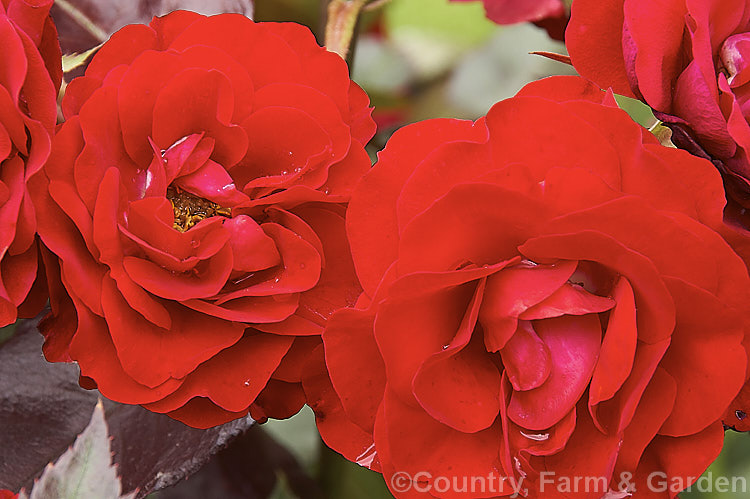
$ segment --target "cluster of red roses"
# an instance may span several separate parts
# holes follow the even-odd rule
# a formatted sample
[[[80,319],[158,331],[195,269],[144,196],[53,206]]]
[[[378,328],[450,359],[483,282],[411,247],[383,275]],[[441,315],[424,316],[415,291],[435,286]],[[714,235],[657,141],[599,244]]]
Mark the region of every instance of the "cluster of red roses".
[[[211,427],[248,414],[257,419],[289,417],[309,403],[328,446],[389,478],[398,473],[436,477],[499,476],[527,481],[529,497],[541,472],[612,479],[607,497],[624,497],[613,477],[632,472],[638,497],[650,497],[643,480],[654,470],[681,477],[698,476],[722,449],[722,417],[746,381],[750,338],[750,84],[750,0],[575,0],[566,37],[572,61],[586,78],[556,77],[534,82],[475,122],[445,119],[407,125],[394,134],[373,168],[364,147],[375,131],[366,94],[349,79],[344,60],[318,46],[309,30],[296,24],[255,23],[239,15],[204,16],[182,11],[119,31],[95,54],[84,75],[69,83],[62,104],[65,121],[55,129],[57,92],[61,83],[60,50],[48,12],[53,0],[0,0],[0,325],[34,314],[49,295],[52,312],[41,324],[47,360],[78,362],[82,385],[117,401],[142,405],[197,427]],[[675,131],[675,143],[690,151],[665,147],[618,108],[611,89],[647,102]],[[448,491],[439,497],[483,495]],[[399,498],[419,493],[393,490]]]

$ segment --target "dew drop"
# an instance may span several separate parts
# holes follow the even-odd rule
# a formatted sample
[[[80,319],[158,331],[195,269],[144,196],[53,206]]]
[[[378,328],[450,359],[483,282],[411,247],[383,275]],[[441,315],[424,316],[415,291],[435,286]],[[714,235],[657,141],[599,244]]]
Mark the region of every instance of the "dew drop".
[[[243,386],[249,387],[250,385],[251,384],[249,379],[247,380],[245,380],[243,384],[245,385]]]

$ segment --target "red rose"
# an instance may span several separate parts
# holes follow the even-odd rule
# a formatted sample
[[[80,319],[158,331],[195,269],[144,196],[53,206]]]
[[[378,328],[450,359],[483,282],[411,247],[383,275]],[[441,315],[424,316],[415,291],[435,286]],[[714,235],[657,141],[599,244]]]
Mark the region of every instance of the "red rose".
[[[0,490],[0,499],[15,499],[19,496],[18,495],[8,490]]]
[[[0,63],[0,326],[14,323],[19,312],[23,316],[34,316],[46,299],[46,292],[42,284],[32,290],[37,274],[37,261],[38,249],[35,240],[36,227],[34,210],[27,189],[27,180],[41,169],[50,152],[50,137],[53,133],[57,114],[56,98],[61,79],[61,55],[55,27],[48,14],[53,1],[0,0],[0,45],[2,52]]]
[[[63,103],[66,121],[54,139],[52,157],[34,188],[41,220],[38,229],[44,243],[61,260],[53,293],[53,320],[44,323],[45,353],[50,361],[77,360],[85,386],[96,386],[108,398],[165,413],[194,427],[209,427],[244,415],[288,417],[304,402],[300,379],[301,363],[316,344],[329,313],[357,298],[358,290],[346,244],[343,215],[353,184],[371,165],[363,146],[375,132],[366,94],[350,80],[344,61],[317,45],[309,29],[293,24],[254,23],[241,15],[229,14],[207,17],[179,10],[145,25],[130,25],[113,35],[92,60],[85,75],[69,84]]]
[[[514,24],[524,22],[532,22],[547,30],[550,36],[559,40],[563,40],[566,25],[569,17],[567,9],[563,0],[483,0],[487,18],[501,25]],[[457,2],[474,1],[476,0],[451,0]]]
[[[641,99],[655,110],[656,116],[673,127],[675,144],[696,154],[712,158],[725,176],[732,203],[727,207],[726,218],[730,226],[738,226],[745,240],[749,235],[750,223],[745,210],[750,207],[750,125],[747,120],[750,115],[750,68],[747,63],[750,58],[750,1],[703,0],[699,1],[669,0],[657,3],[646,0],[581,0],[575,2],[565,40],[573,64],[580,74],[605,88],[612,87],[615,92]],[[750,249],[737,247],[749,263]]]
[[[424,497],[402,493],[404,472],[417,479],[437,497],[506,496],[522,477],[531,497],[556,497],[554,484],[541,491],[541,472],[561,477],[603,477],[606,486],[590,495],[599,499],[631,472],[635,485],[646,491],[645,477],[655,470],[679,478],[698,477],[721,450],[723,433],[720,417],[744,382],[748,355],[743,347],[749,278],[743,262],[712,227],[720,225],[724,200],[720,176],[709,162],[661,145],[617,107],[612,96],[575,77],[555,77],[529,85],[514,98],[499,103],[480,121],[431,120],[406,127],[395,133],[376,164],[355,189],[346,218],[356,272],[364,290],[357,307],[334,313],[323,335],[330,381],[323,376],[306,378],[308,401],[318,413],[319,427],[327,443],[353,461],[382,471],[396,497]],[[478,493],[439,493],[437,477],[464,478],[505,477],[505,487]]]

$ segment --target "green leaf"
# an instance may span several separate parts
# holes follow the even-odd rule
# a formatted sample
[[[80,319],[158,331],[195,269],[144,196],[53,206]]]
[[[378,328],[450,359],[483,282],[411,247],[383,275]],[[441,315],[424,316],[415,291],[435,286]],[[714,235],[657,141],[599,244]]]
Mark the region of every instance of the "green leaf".
[[[101,46],[101,44],[81,53],[77,53],[67,54],[62,56],[62,68],[64,73],[67,73],[85,64],[87,61]]]
[[[650,107],[638,100],[617,94],[615,94],[615,98],[619,106],[630,115],[631,118],[645,128],[650,128],[657,124],[658,120],[654,116]]]
[[[78,437],[72,447],[62,454],[55,464],[50,463],[32,489],[28,499],[46,499],[50,498],[69,499],[129,499],[135,497],[135,492],[121,497],[121,484],[115,468],[112,464],[112,457],[108,432],[101,400],[96,406],[89,425]],[[26,493],[22,493],[18,499],[27,499]]]

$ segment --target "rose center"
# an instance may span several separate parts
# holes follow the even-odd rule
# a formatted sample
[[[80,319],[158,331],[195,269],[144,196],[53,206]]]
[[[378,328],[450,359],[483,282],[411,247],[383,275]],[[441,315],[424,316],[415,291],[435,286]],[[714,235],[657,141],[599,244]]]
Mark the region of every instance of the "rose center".
[[[735,88],[744,84],[750,80],[750,69],[748,62],[750,59],[750,33],[740,33],[729,37],[725,40],[720,49],[719,54],[720,62],[721,66],[720,70],[725,73],[730,87]]]
[[[191,194],[174,187],[168,187],[166,196],[170,201],[172,205],[174,214],[174,220],[173,227],[180,232],[185,232],[206,218],[217,216],[231,217],[231,209],[223,207],[215,203]]]

